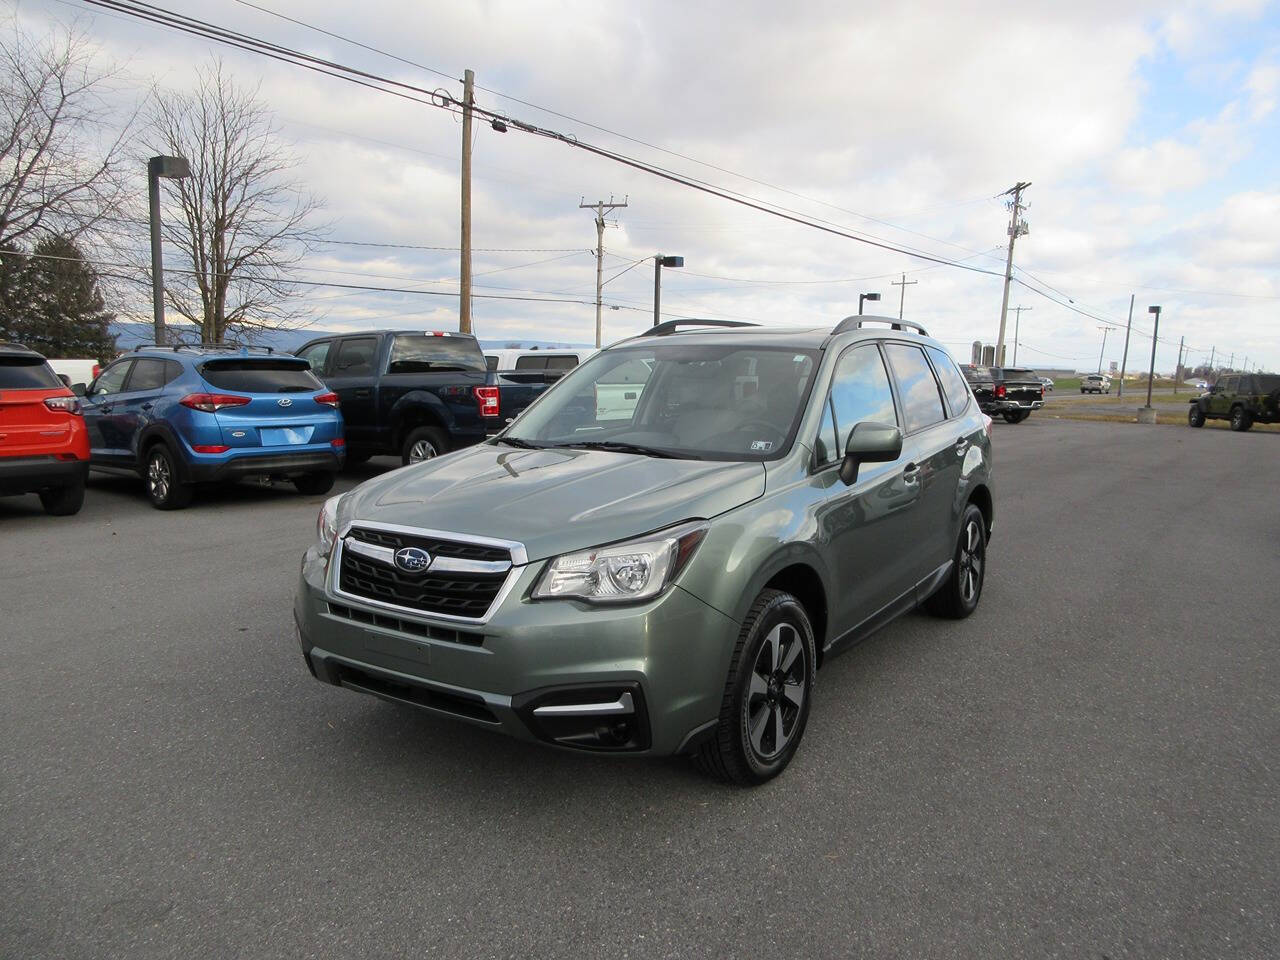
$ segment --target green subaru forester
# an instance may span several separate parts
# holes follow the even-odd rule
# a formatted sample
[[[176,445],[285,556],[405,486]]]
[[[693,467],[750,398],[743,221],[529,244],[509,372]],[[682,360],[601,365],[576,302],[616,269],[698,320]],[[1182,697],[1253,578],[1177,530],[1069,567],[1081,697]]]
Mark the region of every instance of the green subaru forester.
[[[649,755],[690,754],[713,775],[744,783],[761,783],[786,768],[802,740],[820,664],[902,613],[922,604],[944,617],[966,617],[980,601],[993,513],[990,427],[951,356],[918,326],[896,320],[850,317],[833,330],[772,328],[720,321],[671,321],[597,353],[558,382],[503,432],[480,445],[383,475],[325,503],[318,521],[318,540],[304,555],[294,612],[307,667],[321,680],[532,740],[584,751]]]

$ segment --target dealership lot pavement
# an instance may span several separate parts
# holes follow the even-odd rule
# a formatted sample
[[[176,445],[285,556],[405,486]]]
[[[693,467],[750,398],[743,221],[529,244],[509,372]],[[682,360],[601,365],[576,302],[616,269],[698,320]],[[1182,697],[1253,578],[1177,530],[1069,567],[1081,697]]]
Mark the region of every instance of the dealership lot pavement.
[[[292,632],[290,604],[297,563],[322,499],[248,486],[204,496],[184,513],[154,512],[128,480],[95,480],[78,518],[44,518],[34,497],[0,503],[0,958],[543,956],[1266,957],[1280,954],[1280,517],[1280,436],[1032,418],[1016,427],[997,424],[997,522],[984,601],[975,617],[957,625],[913,614],[823,668],[805,744],[783,777],[754,791],[704,781],[687,762],[596,759],[537,748],[314,682],[306,672]]]

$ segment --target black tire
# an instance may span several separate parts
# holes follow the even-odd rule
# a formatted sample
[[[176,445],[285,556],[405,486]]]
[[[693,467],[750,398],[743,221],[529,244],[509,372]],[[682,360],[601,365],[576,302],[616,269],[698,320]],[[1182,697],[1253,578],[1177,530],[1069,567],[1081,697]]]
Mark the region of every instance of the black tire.
[[[190,485],[179,482],[175,461],[173,455],[165,444],[157,443],[148,450],[144,470],[143,479],[148,498],[153,506],[161,510],[173,510],[185,508],[191,501],[193,490]]]
[[[335,484],[335,474],[331,472],[320,472],[300,475],[293,478],[293,483],[300,494],[307,495],[319,495],[329,492]]]
[[[1197,428],[1203,427],[1206,419],[1204,413],[1196,403],[1190,406],[1188,414],[1188,422],[1190,427]]]
[[[83,480],[78,480],[67,486],[40,491],[38,495],[45,513],[52,516],[67,516],[77,514],[82,507],[85,495],[85,484]]]
[[[1084,388],[1081,388],[1080,392],[1082,396],[1083,395],[1087,392]]]
[[[702,745],[694,760],[701,770],[711,777],[749,786],[764,783],[784,770],[796,753],[806,727],[816,676],[816,651],[812,627],[803,606],[789,593],[765,589],[755,601],[742,624],[726,681],[719,720],[714,737]]]
[[[409,432],[402,445],[402,464],[407,465],[430,459],[448,452],[449,448],[448,440],[442,431],[434,427],[419,427]]]
[[[1238,406],[1232,409],[1230,416],[1230,429],[1237,432],[1243,432],[1249,430],[1253,424],[1253,420],[1252,416],[1243,406]]]
[[[925,603],[926,610],[934,615],[951,619],[963,619],[973,613],[980,601],[986,570],[986,537],[985,520],[981,511],[977,506],[969,503],[963,515],[951,570],[943,584]]]
[[[364,464],[373,456],[369,453],[352,453],[348,452],[345,459],[345,465],[349,467]]]

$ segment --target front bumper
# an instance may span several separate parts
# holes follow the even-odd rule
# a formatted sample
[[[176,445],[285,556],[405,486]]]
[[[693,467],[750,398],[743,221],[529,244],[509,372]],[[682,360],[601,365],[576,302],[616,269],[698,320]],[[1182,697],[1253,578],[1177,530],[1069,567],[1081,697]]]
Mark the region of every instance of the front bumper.
[[[13,495],[80,484],[85,482],[89,467],[89,460],[60,460],[53,456],[36,456],[32,457],[0,457],[0,495]]]
[[[466,623],[404,611],[396,613],[331,593],[326,587],[327,563],[312,548],[303,558],[294,610],[301,645],[310,671],[320,680],[422,708],[523,739],[594,751],[665,755],[689,751],[717,720],[738,623],[675,585],[653,601],[632,606],[591,606],[574,601],[530,601],[526,597],[545,564],[542,560],[519,567],[515,583],[484,623]]]
[[[191,482],[215,482],[251,476],[272,475],[294,475],[325,472],[338,473],[342,468],[346,453],[337,453],[331,449],[288,453],[254,454],[228,454],[225,459],[215,462],[195,460],[186,464],[186,479]]]

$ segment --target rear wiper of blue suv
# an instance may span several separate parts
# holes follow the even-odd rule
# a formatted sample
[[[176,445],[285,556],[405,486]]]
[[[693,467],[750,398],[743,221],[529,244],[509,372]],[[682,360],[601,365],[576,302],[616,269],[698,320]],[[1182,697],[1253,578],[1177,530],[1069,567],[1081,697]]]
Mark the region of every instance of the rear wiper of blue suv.
[[[695,454],[687,452],[677,452],[649,446],[614,440],[606,441],[580,441],[552,445],[558,448],[570,448],[595,449],[618,452],[639,454],[659,458],[699,460],[703,458]]]

